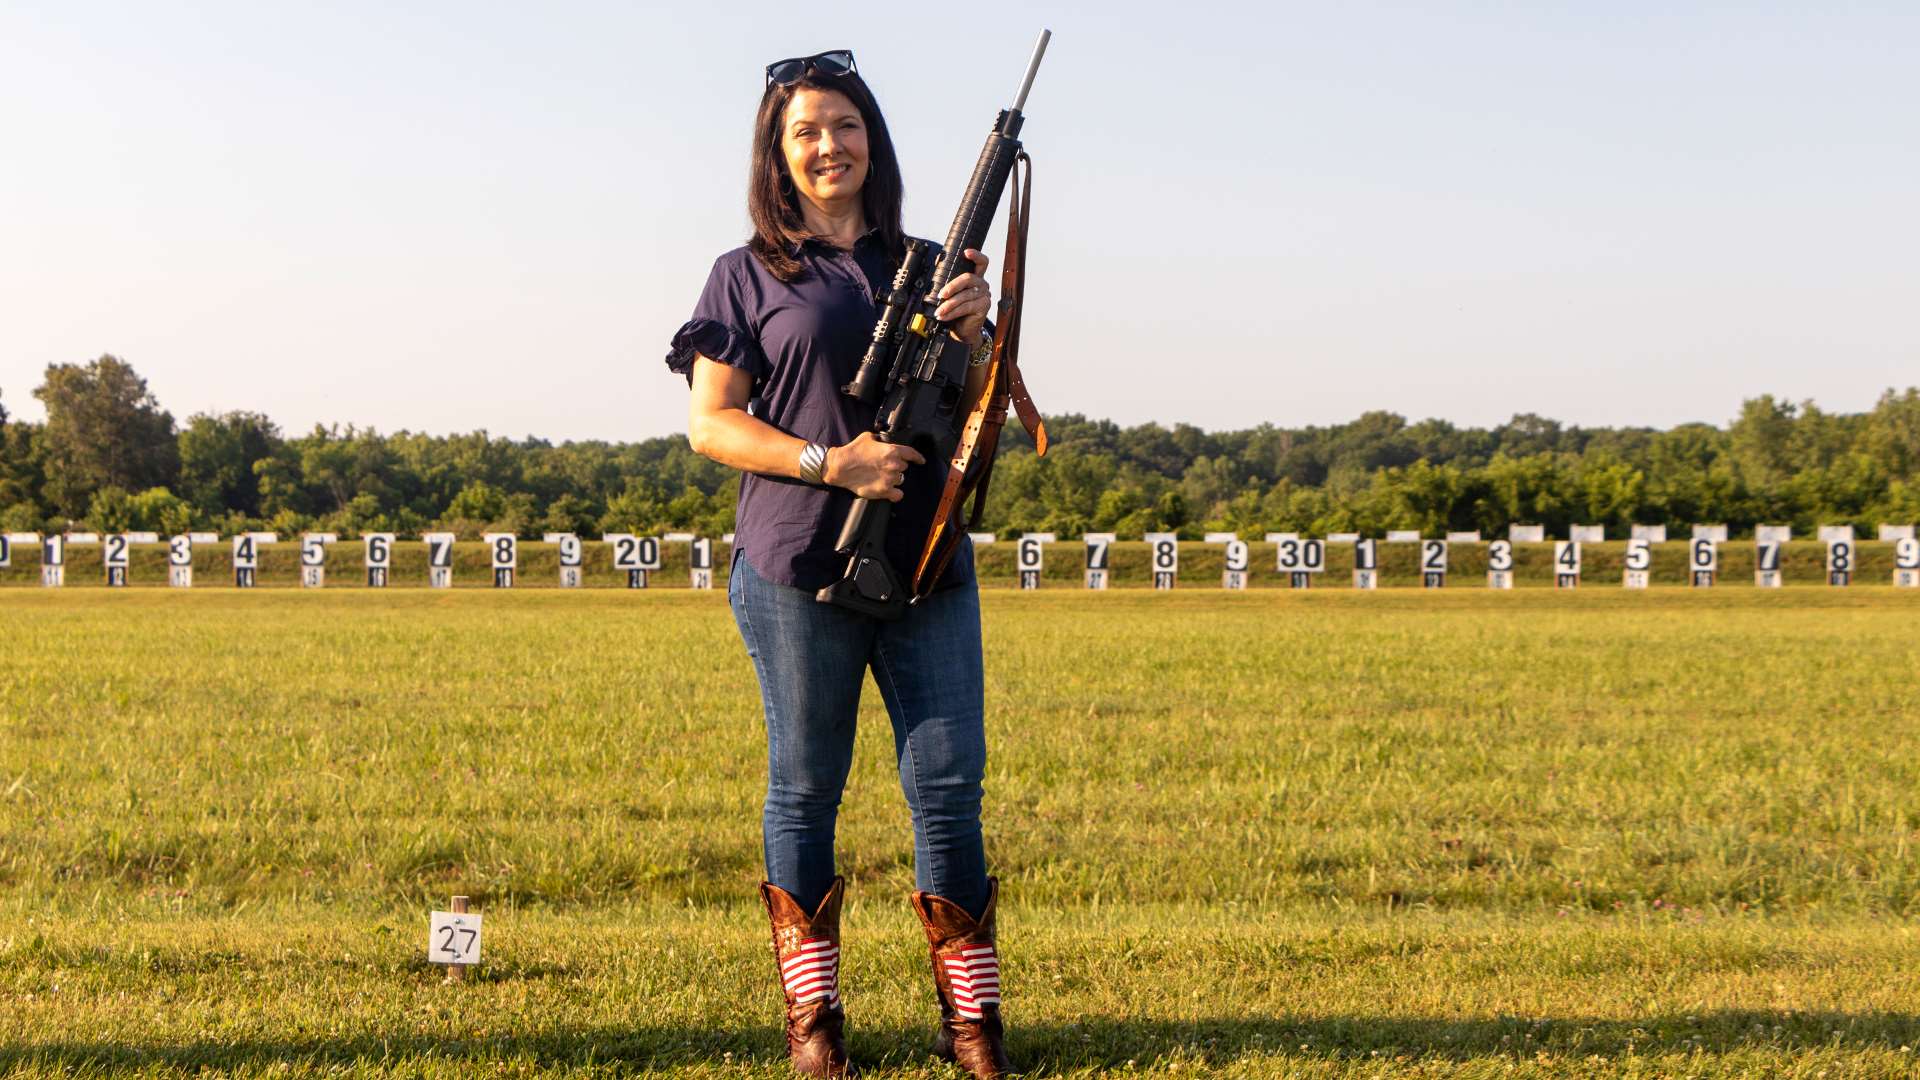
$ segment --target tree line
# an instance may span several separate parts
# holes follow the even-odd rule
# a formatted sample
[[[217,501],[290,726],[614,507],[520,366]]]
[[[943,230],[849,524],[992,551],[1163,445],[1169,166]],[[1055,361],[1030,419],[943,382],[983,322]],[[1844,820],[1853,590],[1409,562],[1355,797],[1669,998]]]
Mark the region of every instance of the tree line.
[[[1372,411],[1346,424],[1208,432],[1187,424],[1127,427],[1070,413],[1046,418],[1054,447],[1041,459],[1018,426],[1008,427],[995,469],[985,526],[1001,534],[1171,531],[1196,540],[1205,531],[1381,534],[1390,529],[1502,531],[1509,523],[1539,523],[1558,536],[1572,523],[1599,524],[1622,536],[1630,524],[1726,523],[1739,535],[1759,523],[1789,524],[1802,533],[1819,524],[1911,523],[1920,518],[1920,389],[1887,390],[1869,413],[1838,414],[1764,395],[1747,400],[1725,428],[1699,422],[1671,428],[1582,428],[1526,413],[1488,429]],[[51,364],[33,395],[45,405],[45,423],[13,421],[0,406],[0,527],[10,531],[308,531],[417,533],[435,528],[474,538],[484,531],[601,533],[688,530],[716,536],[732,530],[738,475],[696,454],[679,435],[631,442],[511,440],[480,431],[442,436],[325,425],[291,437],[255,412],[200,413],[178,424],[130,365],[108,354],[86,364]]]

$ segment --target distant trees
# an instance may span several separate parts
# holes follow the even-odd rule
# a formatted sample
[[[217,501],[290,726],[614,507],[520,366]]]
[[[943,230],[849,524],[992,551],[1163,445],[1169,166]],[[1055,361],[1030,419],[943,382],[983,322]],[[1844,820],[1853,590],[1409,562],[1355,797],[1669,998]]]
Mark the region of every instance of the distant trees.
[[[1492,428],[1468,428],[1376,410],[1339,425],[1208,432],[1188,424],[1122,426],[1073,414],[1047,418],[1055,449],[1041,459],[1017,426],[1004,433],[984,524],[1002,534],[1039,529],[1060,534],[1234,531],[1248,537],[1271,531],[1384,533],[1388,529],[1497,531],[1515,522],[1540,523],[1559,536],[1572,523],[1604,524],[1617,536],[1631,523],[1723,522],[1741,532],[1760,522],[1788,523],[1805,532],[1818,524],[1920,521],[1920,388],[1886,392],[1870,412],[1846,416],[1764,395],[1748,400],[1727,427],[1583,428],[1527,413]],[[480,431],[441,436],[322,425],[292,437],[259,413],[197,414],[179,428],[129,365],[107,355],[85,365],[52,365],[36,395],[48,406],[45,424],[23,423],[0,410],[0,528],[29,531],[81,525],[104,530],[304,530],[480,533],[730,531],[739,474],[695,454],[679,436],[620,443],[501,439]]]
[[[43,493],[55,511],[72,517],[84,514],[96,490],[109,486],[129,490],[172,484],[179,468],[179,453],[172,415],[161,408],[144,381],[129,365],[114,356],[104,355],[85,365],[59,364],[47,367],[43,384],[33,393],[46,407],[47,417],[41,436],[41,454],[44,465]]]

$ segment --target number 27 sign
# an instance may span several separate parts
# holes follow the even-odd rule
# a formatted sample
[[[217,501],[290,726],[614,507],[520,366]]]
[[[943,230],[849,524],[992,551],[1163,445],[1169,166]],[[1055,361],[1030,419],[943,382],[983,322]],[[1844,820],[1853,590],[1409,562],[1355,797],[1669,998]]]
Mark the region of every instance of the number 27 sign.
[[[432,911],[430,918],[430,929],[428,950],[430,962],[440,964],[470,965],[479,963],[481,948],[481,914],[475,913]]]

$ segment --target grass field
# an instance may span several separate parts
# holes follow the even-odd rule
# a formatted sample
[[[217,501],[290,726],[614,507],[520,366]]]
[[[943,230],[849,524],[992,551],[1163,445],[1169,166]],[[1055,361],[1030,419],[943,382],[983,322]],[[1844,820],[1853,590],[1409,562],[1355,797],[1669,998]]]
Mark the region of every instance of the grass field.
[[[1013,1052],[1031,1073],[1274,1076],[1916,1076],[1920,1051],[1920,594],[1859,585],[1851,589],[1315,593],[987,591],[989,854],[1006,890],[1002,932]],[[0,592],[0,1074],[505,1075],[532,1072],[780,1077],[779,1000],[756,896],[763,755],[757,691],[721,595],[680,591],[18,590]],[[953,1076],[922,1053],[932,1010],[923,946],[902,897],[911,886],[910,839],[876,694],[870,692],[841,826],[852,1049],[871,1076]],[[424,962],[427,911],[459,891],[486,913],[486,964],[463,986]]]

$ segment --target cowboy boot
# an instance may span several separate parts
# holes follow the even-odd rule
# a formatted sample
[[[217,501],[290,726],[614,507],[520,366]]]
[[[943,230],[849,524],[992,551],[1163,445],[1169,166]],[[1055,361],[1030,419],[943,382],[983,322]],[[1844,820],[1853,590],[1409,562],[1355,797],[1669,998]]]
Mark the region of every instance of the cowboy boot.
[[[848,1075],[849,1061],[844,1042],[844,1015],[838,990],[840,919],[845,879],[837,876],[815,913],[809,916],[787,891],[766,882],[759,887],[771,921],[773,946],[786,1004],[786,1038],[790,1059],[797,1072],[806,1076],[837,1077]]]
[[[910,898],[928,939],[935,986],[941,1010],[941,1024],[931,1051],[937,1056],[957,1063],[981,1080],[1000,1077],[1011,1070],[1004,1048],[1004,1034],[1000,1011],[1000,976],[995,941],[995,913],[997,905],[997,880],[989,878],[989,898],[983,914],[977,921],[958,905],[930,893],[915,891]]]

